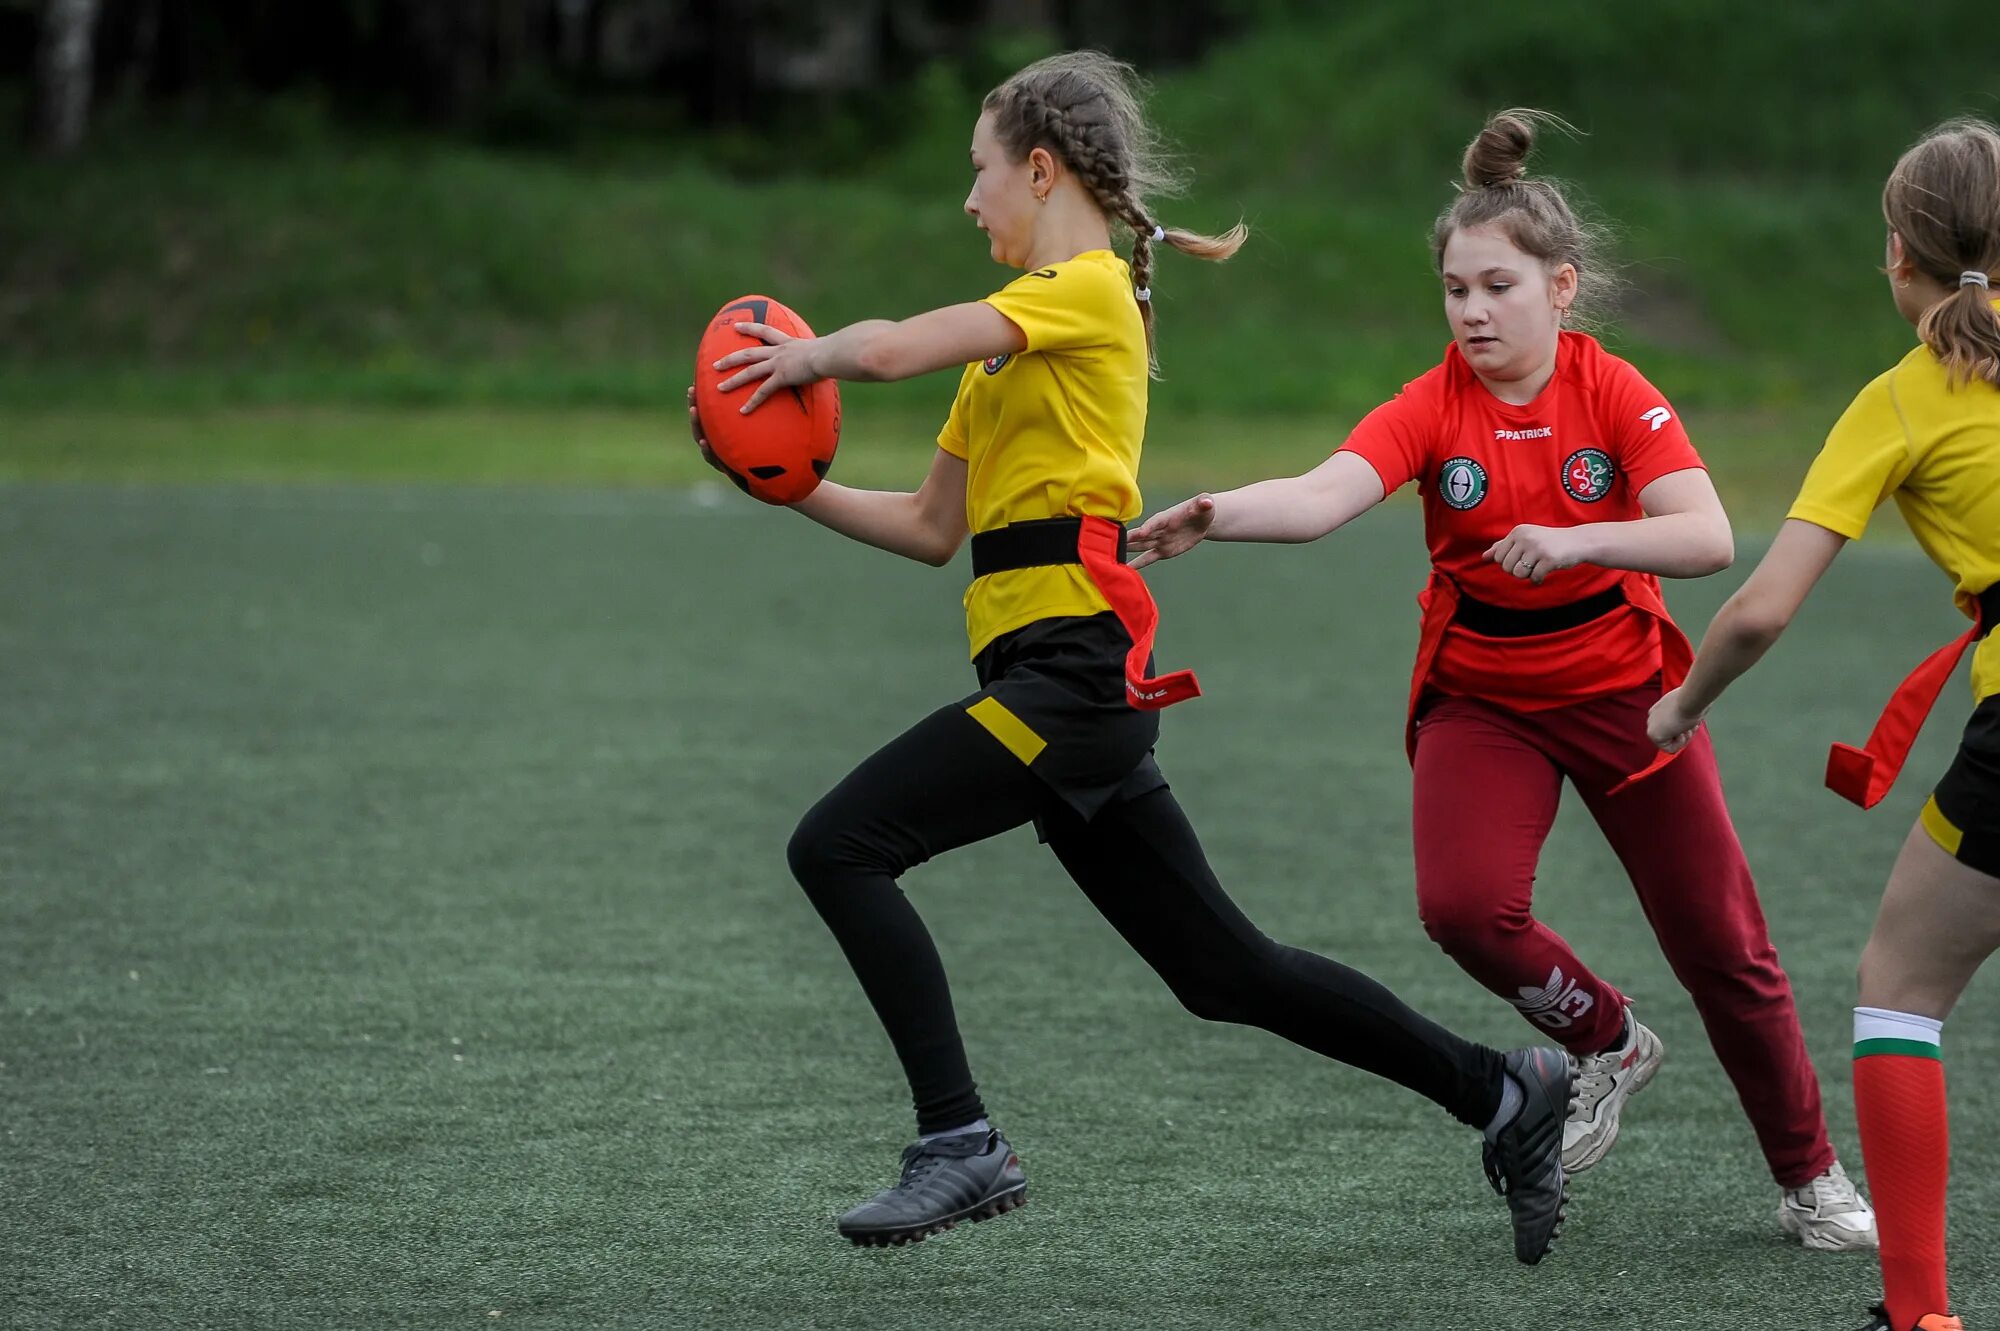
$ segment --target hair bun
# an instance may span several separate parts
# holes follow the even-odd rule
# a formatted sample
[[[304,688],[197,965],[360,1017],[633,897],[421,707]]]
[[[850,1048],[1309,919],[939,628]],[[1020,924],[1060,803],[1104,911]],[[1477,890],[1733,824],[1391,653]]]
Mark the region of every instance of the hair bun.
[[[1540,118],[1539,113],[1515,108],[1496,112],[1467,148],[1463,158],[1464,186],[1471,189],[1498,188],[1514,184],[1524,179],[1526,162],[1533,150],[1536,137],[1535,121]]]

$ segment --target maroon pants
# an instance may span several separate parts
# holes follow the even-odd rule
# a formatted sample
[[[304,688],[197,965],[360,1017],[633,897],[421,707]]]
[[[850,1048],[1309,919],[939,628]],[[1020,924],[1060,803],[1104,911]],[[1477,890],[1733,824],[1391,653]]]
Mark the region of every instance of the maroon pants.
[[[1564,778],[1571,782],[1622,862],[1668,963],[1692,997],[1720,1062],[1735,1086],[1775,1178],[1786,1187],[1801,1185],[1833,1163],[1816,1077],[1805,1046],[1788,979],[1778,963],[1749,869],[1727,810],[1708,734],[1703,728],[1677,761],[1613,797],[1607,792],[1652,757],[1644,720],[1660,689],[1656,686],[1533,714],[1455,695],[1430,697],[1416,729],[1414,823],[1418,906],[1427,933],[1463,968],[1575,1054],[1598,1053],[1617,1040],[1625,998],[1586,966],[1564,940],[1530,913],[1537,858],[1556,813]]]

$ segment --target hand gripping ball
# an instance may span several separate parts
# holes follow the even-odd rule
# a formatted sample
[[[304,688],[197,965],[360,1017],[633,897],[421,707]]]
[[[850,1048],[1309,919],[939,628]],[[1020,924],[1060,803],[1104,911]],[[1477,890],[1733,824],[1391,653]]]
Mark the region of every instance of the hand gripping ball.
[[[760,323],[796,337],[814,336],[806,322],[782,303],[764,296],[746,295],[723,306],[709,321],[698,345],[694,382],[696,406],[708,444],[738,486],[757,499],[776,505],[792,504],[808,496],[829,470],[838,442],[841,413],[838,385],[831,379],[777,391],[746,416],[739,411],[756,389],[755,381],[725,394],[718,386],[738,370],[714,371],[714,362],[741,348],[766,345],[761,338],[735,330],[738,322]]]

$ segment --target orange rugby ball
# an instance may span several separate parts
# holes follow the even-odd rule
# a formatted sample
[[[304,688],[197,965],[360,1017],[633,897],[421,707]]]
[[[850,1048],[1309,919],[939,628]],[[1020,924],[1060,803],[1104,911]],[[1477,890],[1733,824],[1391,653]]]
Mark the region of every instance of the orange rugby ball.
[[[758,337],[736,331],[737,322],[760,323],[796,337],[814,336],[806,322],[782,303],[761,295],[745,295],[723,306],[708,322],[697,348],[694,383],[696,406],[707,442],[737,485],[755,498],[776,505],[794,504],[811,493],[830,468],[839,438],[841,409],[837,384],[832,379],[777,391],[746,416],[740,412],[757,387],[756,381],[724,394],[719,385],[742,367],[719,372],[711,368],[717,360],[741,348],[767,345]]]

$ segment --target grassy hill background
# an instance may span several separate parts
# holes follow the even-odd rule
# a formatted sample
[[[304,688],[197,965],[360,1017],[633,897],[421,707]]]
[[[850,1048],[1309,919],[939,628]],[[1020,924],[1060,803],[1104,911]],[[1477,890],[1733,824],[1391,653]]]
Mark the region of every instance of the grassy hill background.
[[[40,474],[53,454],[87,470],[119,448],[105,418],[305,410],[335,421],[379,411],[626,413],[634,437],[677,411],[698,322],[731,295],[756,288],[785,298],[822,329],[981,295],[1004,280],[961,212],[965,144],[981,91],[1041,47],[1023,40],[913,78],[901,135],[870,144],[837,118],[779,142],[606,136],[558,152],[504,151],[461,139],[377,135],[335,123],[311,97],[259,103],[218,124],[110,122],[81,160],[0,162],[0,467]],[[1881,289],[1879,184],[1902,146],[1949,114],[1997,114],[1990,63],[1971,40],[1983,11],[1953,3],[1898,24],[1862,2],[1778,7],[1752,15],[1716,0],[1616,9],[1562,0],[1489,20],[1437,2],[1371,6],[1272,22],[1157,82],[1154,109],[1195,183],[1159,214],[1197,228],[1248,218],[1255,236],[1238,260],[1220,268],[1166,256],[1156,281],[1165,376],[1154,392],[1156,435],[1242,450],[1276,418],[1316,421],[1332,434],[1433,361],[1446,336],[1425,244],[1430,219],[1449,200],[1461,147],[1494,107],[1528,103],[1566,115],[1587,136],[1548,142],[1535,167],[1569,180],[1614,227],[1629,298],[1607,338],[1751,469],[1764,449],[1795,460],[1854,389],[1910,342]],[[854,427],[925,445],[950,389],[941,380],[852,391]]]

